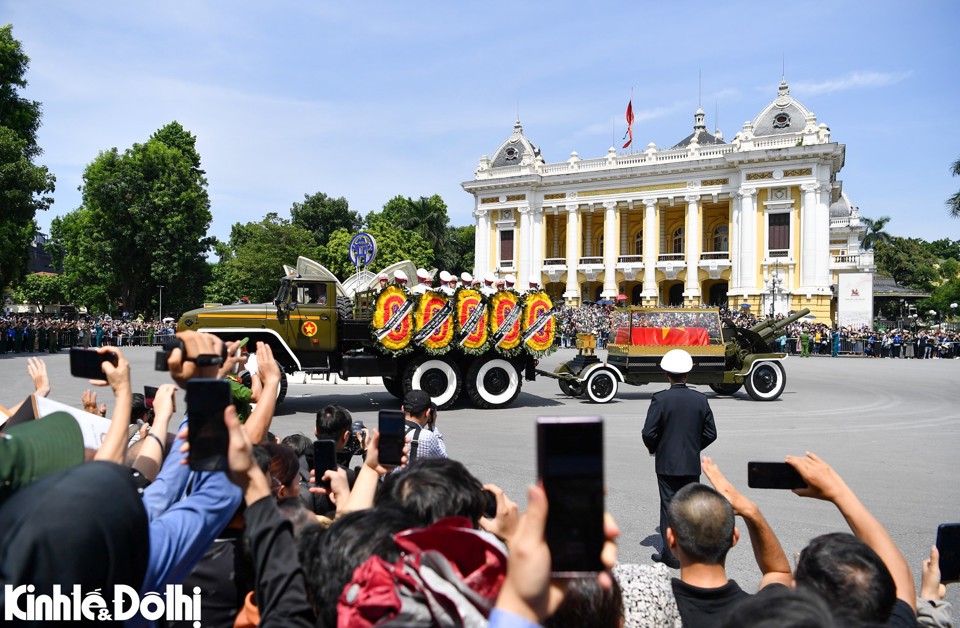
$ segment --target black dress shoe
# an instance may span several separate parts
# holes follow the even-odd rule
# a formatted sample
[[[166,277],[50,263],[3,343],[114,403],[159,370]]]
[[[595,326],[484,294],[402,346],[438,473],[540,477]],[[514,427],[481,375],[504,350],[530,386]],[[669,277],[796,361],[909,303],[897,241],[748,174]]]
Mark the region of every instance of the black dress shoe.
[[[661,563],[672,569],[679,569],[680,565],[679,561],[673,556],[664,557],[661,553],[654,553],[650,558],[655,562]]]

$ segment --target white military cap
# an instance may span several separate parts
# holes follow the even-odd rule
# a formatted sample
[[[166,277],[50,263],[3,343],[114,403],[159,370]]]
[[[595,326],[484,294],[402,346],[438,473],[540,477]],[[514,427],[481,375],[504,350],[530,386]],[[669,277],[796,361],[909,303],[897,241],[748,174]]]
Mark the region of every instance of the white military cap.
[[[417,278],[422,282],[428,281],[430,278],[429,272],[423,268],[419,268],[417,271]]]
[[[471,274],[468,272],[464,271],[461,275],[460,277],[461,281],[465,284],[470,284],[473,282],[473,278]]]
[[[661,369],[668,373],[680,375],[688,373],[692,370],[693,364],[692,358],[688,352],[682,349],[674,349],[665,354],[660,363]]]
[[[440,281],[443,283],[447,283],[451,280],[452,276],[451,275],[448,271],[444,270],[440,272]]]
[[[504,278],[505,281],[507,285],[513,285],[516,283],[516,279],[514,275],[512,274],[507,274]]]
[[[394,273],[394,277],[397,282],[401,283],[405,283],[409,280],[405,272],[401,270],[396,270]]]
[[[495,280],[494,274],[487,272],[484,277],[484,282],[489,285],[490,285],[494,284]]]
[[[540,285],[540,279],[538,275],[536,274],[531,274],[528,279],[528,283],[533,286],[536,285]]]

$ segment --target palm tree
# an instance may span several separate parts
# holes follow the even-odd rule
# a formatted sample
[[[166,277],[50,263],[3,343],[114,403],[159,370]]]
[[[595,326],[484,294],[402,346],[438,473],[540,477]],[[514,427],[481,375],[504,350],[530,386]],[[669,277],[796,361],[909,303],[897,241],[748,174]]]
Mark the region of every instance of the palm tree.
[[[867,232],[861,243],[861,250],[869,250],[874,248],[875,244],[880,242],[887,243],[891,241],[891,237],[884,229],[885,225],[892,219],[888,216],[883,216],[875,220],[865,217],[861,218],[862,222],[867,226]]]
[[[960,218],[960,192],[958,192],[951,196],[946,202],[950,215],[954,218]],[[952,176],[960,176],[960,158],[951,167]]]

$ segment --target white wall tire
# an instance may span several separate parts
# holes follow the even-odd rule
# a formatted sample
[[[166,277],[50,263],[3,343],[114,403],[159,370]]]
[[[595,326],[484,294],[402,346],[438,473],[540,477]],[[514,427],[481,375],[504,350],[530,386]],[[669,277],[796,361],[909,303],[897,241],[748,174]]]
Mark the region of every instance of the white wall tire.
[[[772,401],[778,398],[785,388],[786,378],[785,371],[779,362],[769,361],[763,361],[754,365],[753,369],[746,379],[745,384],[746,389],[751,398],[758,401]]]
[[[606,403],[613,399],[617,393],[618,383],[618,379],[616,375],[607,368],[596,368],[588,376],[584,384],[584,392],[588,399],[595,403]]]
[[[412,362],[407,368],[404,379],[404,393],[411,390],[418,389],[426,391],[430,396],[439,409],[446,409],[453,405],[459,396],[463,385],[463,378],[459,367],[454,362],[441,358],[428,358]]]
[[[520,376],[515,366],[507,360],[497,358],[489,360],[479,359],[473,362],[468,370],[467,379],[467,392],[476,407],[483,409],[492,409],[504,407],[512,403],[519,394],[521,387]]]

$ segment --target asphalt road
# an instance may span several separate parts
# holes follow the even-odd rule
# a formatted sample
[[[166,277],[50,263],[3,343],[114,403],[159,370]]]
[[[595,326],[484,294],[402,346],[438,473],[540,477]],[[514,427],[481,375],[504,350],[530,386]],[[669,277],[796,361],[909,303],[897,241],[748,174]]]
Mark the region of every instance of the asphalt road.
[[[716,418],[719,438],[707,451],[736,486],[758,503],[791,559],[815,535],[849,529],[831,504],[795,496],[787,491],[761,491],[746,488],[746,462],[753,460],[782,461],[786,454],[818,453],[836,469],[891,534],[913,568],[919,586],[920,561],[927,556],[939,523],[960,521],[960,486],[950,469],[956,470],[960,443],[960,360],[906,360],[816,357],[787,359],[787,390],[777,402],[754,402],[742,391],[734,397],[717,397],[705,387]],[[451,457],[461,460],[481,481],[496,483],[524,507],[526,486],[535,479],[534,421],[537,416],[603,416],[605,421],[607,505],[621,528],[620,557],[623,562],[647,562],[658,545],[658,496],[653,461],[641,443],[641,430],[651,394],[667,386],[622,387],[612,403],[597,405],[563,396],[555,380],[542,377],[527,383],[513,407],[494,411],[475,410],[465,397],[454,408],[439,413],[438,422]],[[300,377],[291,377],[288,397],[275,418],[272,431],[281,436],[297,432],[312,435],[314,414],[326,404],[341,404],[371,427],[380,408],[397,408],[399,403],[380,386],[347,384],[300,384]],[[0,356],[1,405],[13,405],[32,391],[24,356]],[[44,355],[53,383],[51,398],[77,406],[87,382],[69,377],[68,355]],[[728,571],[747,591],[760,581],[743,525],[741,542],[728,556]],[[124,351],[131,363],[135,390],[166,382],[166,375],[153,371],[153,349],[131,348]],[[574,350],[561,350],[542,361],[541,368],[549,369],[576,354]],[[957,584],[948,588],[948,599],[957,607],[960,603]],[[113,398],[108,388],[99,394],[109,405]]]

